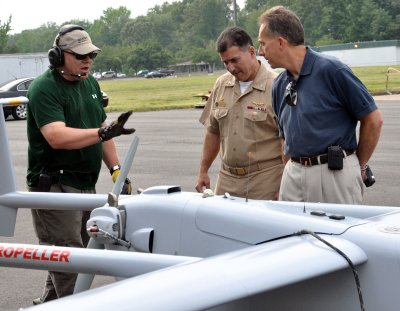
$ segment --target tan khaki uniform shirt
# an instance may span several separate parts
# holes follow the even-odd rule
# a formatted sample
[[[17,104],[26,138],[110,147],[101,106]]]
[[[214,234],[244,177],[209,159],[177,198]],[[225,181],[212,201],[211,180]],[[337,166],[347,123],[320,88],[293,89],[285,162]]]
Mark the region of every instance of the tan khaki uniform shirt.
[[[271,91],[273,80],[277,75],[274,71],[268,69],[262,64],[251,86],[241,95],[240,90],[240,85],[234,76],[228,72],[217,79],[209,99],[199,121],[205,125],[208,131],[219,135],[221,140],[220,153],[222,164],[219,179],[221,179],[221,173],[225,173],[225,177],[230,176],[237,180],[257,171],[262,171],[269,167],[275,167],[279,164],[279,169],[275,170],[274,176],[270,178],[278,181],[274,183],[274,191],[278,191],[282,171],[281,142],[275,114],[272,107],[272,98]],[[223,191],[227,191],[240,193],[241,189],[231,189],[232,183]],[[236,168],[243,168],[247,174],[236,174]]]
[[[250,156],[250,164],[264,162],[281,156],[281,141],[279,137],[279,132],[276,121],[276,117],[272,107],[272,98],[271,93],[272,83],[277,74],[271,70],[267,70],[265,66],[261,65],[255,79],[250,87],[241,96],[239,83],[233,75],[227,73],[219,77],[215,84],[210,97],[199,121],[207,126],[207,130],[220,135],[221,143],[220,155],[223,163],[233,167],[238,166],[240,167],[249,165],[249,154]]]

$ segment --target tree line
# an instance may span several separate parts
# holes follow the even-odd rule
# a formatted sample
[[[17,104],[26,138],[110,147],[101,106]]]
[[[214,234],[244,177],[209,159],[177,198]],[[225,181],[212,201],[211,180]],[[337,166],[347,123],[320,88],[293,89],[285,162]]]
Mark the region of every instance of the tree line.
[[[221,62],[215,50],[215,41],[222,30],[234,24],[233,0],[182,0],[182,1],[157,5],[150,9],[146,15],[131,18],[131,12],[126,7],[110,8],[103,11],[103,15],[92,22],[85,20],[70,20],[59,24],[49,22],[35,29],[25,30],[17,34],[8,34],[12,29],[12,16],[5,22],[0,21],[0,53],[22,53],[45,52],[52,46],[54,38],[63,24],[79,24],[88,31],[94,43],[102,49],[94,64],[94,71],[111,69],[131,74],[143,69],[156,69],[179,63],[191,61],[195,63],[203,61],[221,66]],[[276,5],[284,5],[296,12],[301,19],[305,29],[306,44],[315,46],[364,41],[400,39],[400,1],[395,0],[246,0],[244,9],[237,7],[237,24],[249,32],[257,47],[258,18],[265,10]]]

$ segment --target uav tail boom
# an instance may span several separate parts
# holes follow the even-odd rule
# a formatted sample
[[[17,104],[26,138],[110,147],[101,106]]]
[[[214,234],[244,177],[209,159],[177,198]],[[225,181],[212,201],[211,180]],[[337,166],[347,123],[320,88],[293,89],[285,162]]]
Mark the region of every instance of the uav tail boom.
[[[3,109],[0,109],[0,163],[1,167],[0,188],[0,235],[7,236],[12,236],[14,233],[16,219],[17,213],[17,209],[8,207],[2,205],[1,201],[1,197],[5,195],[16,191],[16,185],[15,176],[10,150],[6,128],[4,115],[3,113]]]

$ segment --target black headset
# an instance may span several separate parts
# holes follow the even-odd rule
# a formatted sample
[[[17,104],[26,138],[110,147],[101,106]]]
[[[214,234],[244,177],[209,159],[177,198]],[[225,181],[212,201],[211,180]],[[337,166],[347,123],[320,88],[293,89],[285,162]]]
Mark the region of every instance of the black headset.
[[[59,32],[55,40],[55,46],[52,47],[48,52],[48,56],[51,67],[58,68],[64,65],[64,53],[62,49],[58,46],[61,35],[62,36],[66,34],[75,30],[83,30],[85,29],[80,26],[76,25],[71,25],[71,26]]]

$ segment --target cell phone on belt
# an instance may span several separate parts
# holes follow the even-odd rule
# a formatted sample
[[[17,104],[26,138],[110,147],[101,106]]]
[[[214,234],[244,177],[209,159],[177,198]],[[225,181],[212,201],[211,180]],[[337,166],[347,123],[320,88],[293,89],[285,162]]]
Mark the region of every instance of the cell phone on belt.
[[[343,157],[344,157],[342,148],[339,146],[332,146],[328,147],[328,169],[333,170],[342,170],[343,168]]]
[[[39,177],[38,187],[38,191],[41,192],[49,192],[51,187],[51,176],[45,173],[41,173]]]

